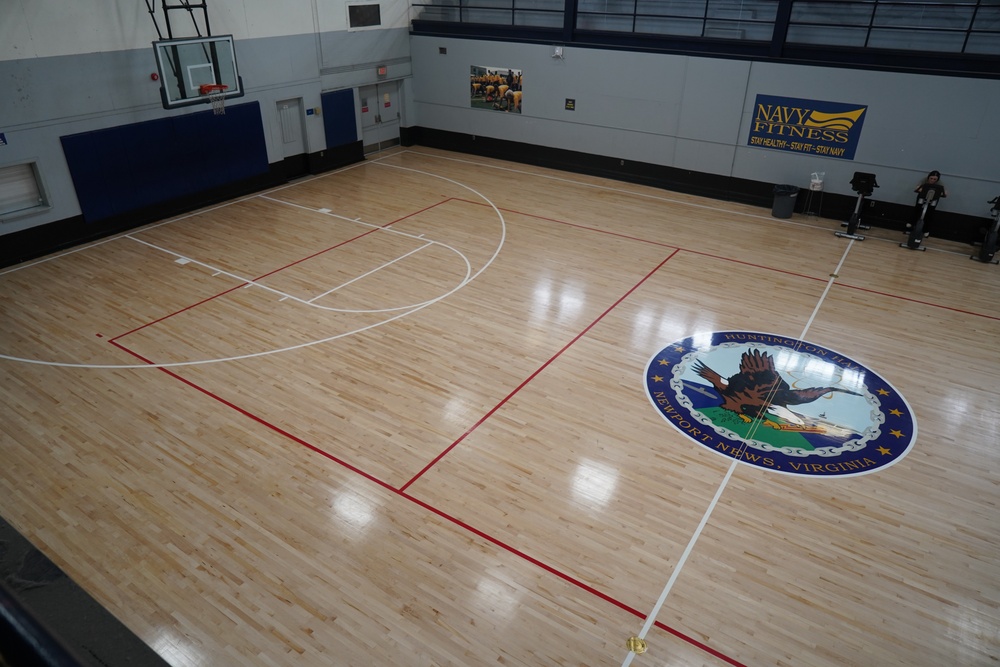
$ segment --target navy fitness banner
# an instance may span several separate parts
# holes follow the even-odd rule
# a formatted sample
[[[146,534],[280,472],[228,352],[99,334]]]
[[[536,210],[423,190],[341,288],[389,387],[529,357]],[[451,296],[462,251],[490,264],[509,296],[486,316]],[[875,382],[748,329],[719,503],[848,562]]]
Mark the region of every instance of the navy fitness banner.
[[[749,134],[748,145],[758,147],[853,160],[860,136],[867,106],[764,95],[757,95]]]

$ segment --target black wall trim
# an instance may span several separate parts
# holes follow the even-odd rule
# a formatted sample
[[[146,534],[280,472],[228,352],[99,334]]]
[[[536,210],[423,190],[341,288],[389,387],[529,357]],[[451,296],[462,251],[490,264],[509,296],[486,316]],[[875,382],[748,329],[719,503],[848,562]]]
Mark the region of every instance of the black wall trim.
[[[425,128],[409,128],[413,143],[448,150],[501,159],[640,184],[709,197],[763,206],[771,206],[773,185],[746,180],[585,153],[537,146],[523,143]]]
[[[350,143],[323,150],[316,153],[309,154],[307,160],[307,170],[309,174],[318,174],[335,169],[364,160],[363,142],[359,139]]]
[[[618,180],[727,201],[732,201],[769,208],[773,205],[774,184],[583,153],[497,139],[419,127],[405,128],[404,145],[420,145]],[[942,211],[936,213],[935,236],[971,244],[982,237],[980,230],[989,221],[984,218]],[[863,215],[863,223],[876,227],[902,231],[913,214],[913,206],[879,201],[875,198],[868,199]],[[855,197],[824,192],[821,203],[815,196],[809,207],[811,211],[825,218],[846,221],[851,217],[857,202]],[[802,189],[796,199],[796,211],[804,214],[808,191]]]

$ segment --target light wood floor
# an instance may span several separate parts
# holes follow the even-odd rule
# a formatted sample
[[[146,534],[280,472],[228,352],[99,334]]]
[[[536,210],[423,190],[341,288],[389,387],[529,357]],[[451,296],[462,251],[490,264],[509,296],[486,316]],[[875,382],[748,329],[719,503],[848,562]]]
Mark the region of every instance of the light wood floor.
[[[863,243],[837,238],[838,222],[805,216],[774,220],[768,210],[520,165],[419,148],[384,153],[358,165],[0,272],[0,509],[5,518],[174,666],[301,665],[685,665],[933,667],[1000,664],[1000,267],[970,261],[971,248],[929,238],[927,253],[899,249],[901,235],[873,229]],[[658,349],[698,332],[731,329],[773,332],[838,350],[881,374],[905,395],[919,422],[919,437],[907,458],[873,474],[837,479],[801,478],[738,465],[683,436],[654,411],[644,393],[644,365]],[[645,655],[632,656],[625,646],[658,607]]]

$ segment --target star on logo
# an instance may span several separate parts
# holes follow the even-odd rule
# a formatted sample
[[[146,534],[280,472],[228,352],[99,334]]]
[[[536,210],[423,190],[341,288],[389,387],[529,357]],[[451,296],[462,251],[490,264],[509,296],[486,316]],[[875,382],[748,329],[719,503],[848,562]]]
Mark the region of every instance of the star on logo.
[[[891,393],[890,392],[884,389],[879,389],[878,392],[878,394],[883,396],[887,396]]]
[[[654,375],[653,377],[652,375],[652,380],[655,382],[661,382],[663,381],[663,377]]]
[[[877,449],[881,454],[886,455],[890,455],[891,451],[887,448],[883,447],[878,447]]]
[[[894,416],[900,417],[904,415],[903,414],[900,410],[896,409],[893,409],[888,412]]]
[[[671,362],[668,362],[670,361],[663,359],[661,359],[657,362],[662,366],[669,366]]]
[[[902,432],[898,430],[892,429],[894,430],[890,430],[890,434],[898,438],[900,438],[904,437]]]

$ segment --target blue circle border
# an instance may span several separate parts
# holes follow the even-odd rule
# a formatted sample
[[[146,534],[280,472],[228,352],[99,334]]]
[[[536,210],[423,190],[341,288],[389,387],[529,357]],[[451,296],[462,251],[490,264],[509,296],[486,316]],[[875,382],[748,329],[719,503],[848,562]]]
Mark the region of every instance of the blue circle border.
[[[660,415],[677,430],[701,446],[740,463],[783,474],[811,477],[851,477],[883,470],[901,460],[912,448],[917,436],[917,424],[913,411],[901,393],[880,375],[839,352],[810,342],[776,334],[750,331],[717,331],[687,337],[665,347],[652,356],[645,367],[644,385],[648,399]],[[804,457],[785,454],[778,450],[763,453],[750,449],[740,438],[731,438],[703,427],[691,417],[691,409],[678,403],[668,381],[671,368],[693,352],[707,352],[724,343],[755,344],[764,348],[784,348],[801,353],[817,355],[843,369],[860,373],[865,391],[877,399],[884,420],[876,437],[867,441],[863,450],[847,452],[831,457]]]

